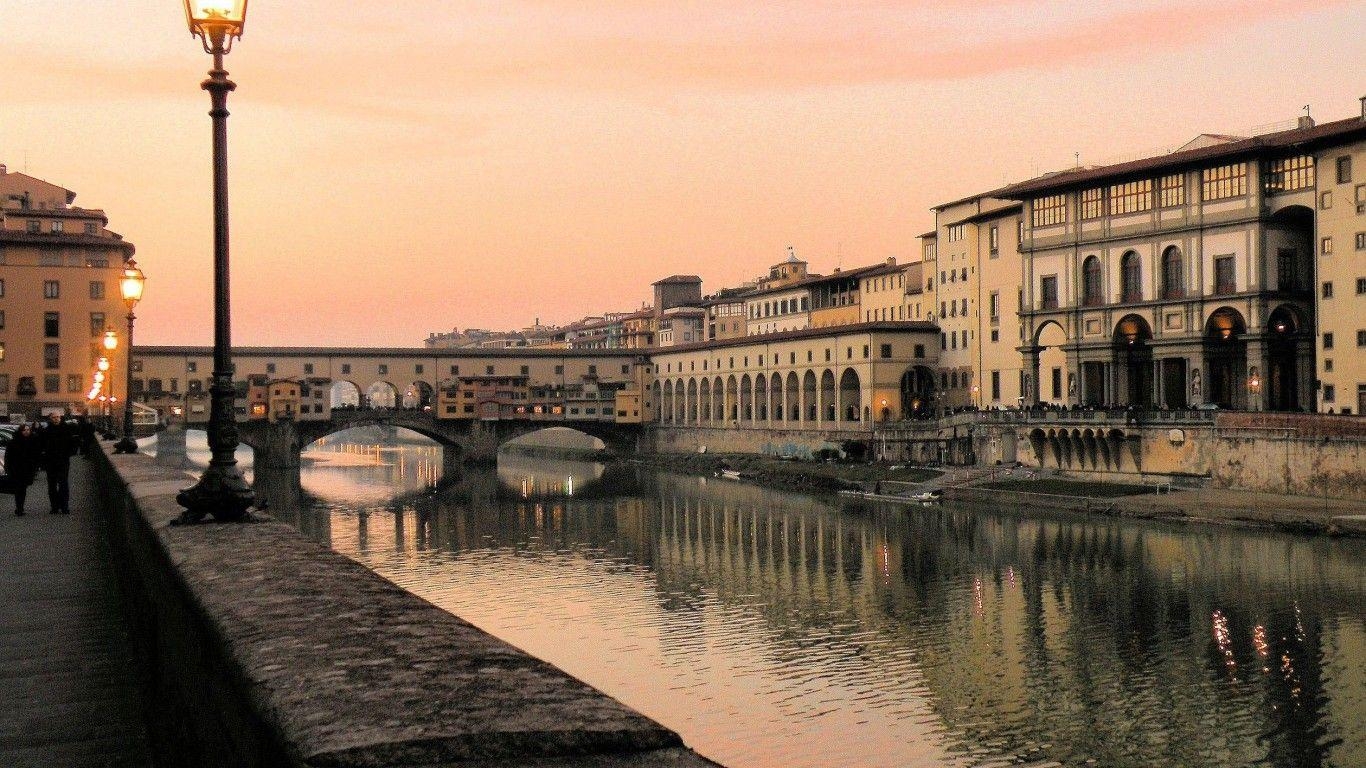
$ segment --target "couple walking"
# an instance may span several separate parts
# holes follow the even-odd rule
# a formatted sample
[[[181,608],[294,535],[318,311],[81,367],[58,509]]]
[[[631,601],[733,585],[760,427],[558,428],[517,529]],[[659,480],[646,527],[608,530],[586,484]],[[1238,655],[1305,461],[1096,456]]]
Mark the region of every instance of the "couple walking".
[[[5,467],[15,498],[15,514],[23,517],[27,491],[40,467],[46,473],[50,506],[52,514],[69,514],[69,478],[70,460],[79,447],[79,438],[71,427],[63,422],[60,414],[49,414],[47,427],[35,432],[33,425],[26,423],[19,427],[5,451]]]

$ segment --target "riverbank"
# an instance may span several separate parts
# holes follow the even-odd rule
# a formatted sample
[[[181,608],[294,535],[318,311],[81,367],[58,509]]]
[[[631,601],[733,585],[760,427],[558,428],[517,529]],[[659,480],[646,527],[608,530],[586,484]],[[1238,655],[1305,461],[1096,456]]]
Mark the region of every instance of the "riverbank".
[[[746,454],[653,454],[634,457],[629,461],[678,473],[712,476],[726,470],[739,474],[739,479],[784,489],[814,492],[833,492],[862,487],[871,483],[885,482],[906,485],[926,482],[940,477],[943,473],[935,469],[897,465],[879,465],[827,462],[796,461]]]

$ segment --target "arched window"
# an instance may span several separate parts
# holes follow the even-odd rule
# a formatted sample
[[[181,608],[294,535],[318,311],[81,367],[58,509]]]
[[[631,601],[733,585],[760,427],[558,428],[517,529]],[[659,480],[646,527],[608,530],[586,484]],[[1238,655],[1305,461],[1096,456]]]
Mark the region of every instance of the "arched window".
[[[1102,271],[1100,261],[1096,256],[1090,256],[1083,262],[1083,304],[1089,306],[1095,306],[1103,303]]]
[[[1180,250],[1174,246],[1164,250],[1162,265],[1162,275],[1163,299],[1182,298],[1184,294],[1183,259]]]
[[[1142,301],[1141,272],[1141,261],[1139,256],[1136,252],[1130,251],[1124,254],[1121,263],[1121,287],[1122,301],[1128,303]]]

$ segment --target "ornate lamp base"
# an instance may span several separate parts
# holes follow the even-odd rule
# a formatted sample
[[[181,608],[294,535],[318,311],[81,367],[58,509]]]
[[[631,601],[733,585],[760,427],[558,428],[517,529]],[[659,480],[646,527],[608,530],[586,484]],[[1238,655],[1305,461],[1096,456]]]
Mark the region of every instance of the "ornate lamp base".
[[[211,464],[205,471],[196,485],[180,492],[175,500],[186,509],[177,522],[184,524],[198,523],[206,516],[211,516],[221,522],[236,522],[246,518],[255,501],[254,492],[234,465],[226,466]]]

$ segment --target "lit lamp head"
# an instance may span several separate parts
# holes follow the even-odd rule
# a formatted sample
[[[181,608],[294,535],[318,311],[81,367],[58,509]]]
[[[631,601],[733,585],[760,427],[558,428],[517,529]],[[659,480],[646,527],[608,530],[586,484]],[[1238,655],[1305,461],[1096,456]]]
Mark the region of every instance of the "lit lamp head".
[[[248,0],[184,0],[186,20],[193,37],[199,37],[203,43],[205,51],[209,53],[226,53],[231,50],[232,40],[240,38],[244,26]]]
[[[111,351],[115,350],[118,345],[118,341],[116,332],[112,330],[109,330],[104,333],[103,344],[104,349]]]
[[[110,364],[107,358],[101,357],[98,362],[97,367],[100,372],[106,372],[110,369]]]
[[[105,379],[105,374],[101,371],[97,371],[94,375],[94,382],[97,384],[102,384]]]
[[[141,269],[137,267],[135,261],[131,259],[126,262],[120,282],[121,291],[124,300],[130,311],[141,299],[145,282],[145,277]]]

